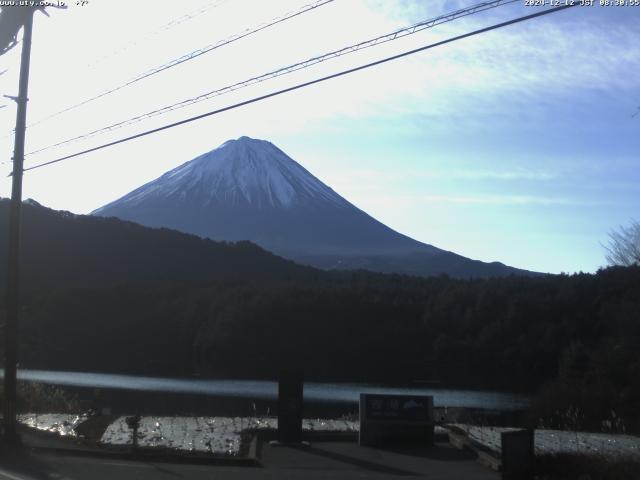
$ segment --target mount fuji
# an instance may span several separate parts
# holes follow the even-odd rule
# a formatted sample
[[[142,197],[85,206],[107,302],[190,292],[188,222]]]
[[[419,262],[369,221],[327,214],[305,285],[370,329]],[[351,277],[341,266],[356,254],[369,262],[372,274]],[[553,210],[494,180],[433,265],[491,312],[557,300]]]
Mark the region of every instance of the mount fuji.
[[[361,269],[417,275],[431,275],[443,273],[458,277],[485,277],[533,273],[512,268],[498,262],[488,263],[472,260],[412,239],[389,228],[349,202],[268,141],[242,137],[225,142],[217,148],[167,172],[159,178],[140,187],[121,198],[94,211],[93,215],[115,217],[153,227],[165,227],[217,240],[234,241],[249,240],[281,256],[306,264],[326,269]]]

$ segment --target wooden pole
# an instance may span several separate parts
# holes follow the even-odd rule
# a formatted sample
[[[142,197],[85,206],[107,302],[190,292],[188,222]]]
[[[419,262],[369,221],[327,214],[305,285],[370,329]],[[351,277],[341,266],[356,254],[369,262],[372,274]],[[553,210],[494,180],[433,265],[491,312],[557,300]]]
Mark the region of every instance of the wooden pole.
[[[5,332],[4,391],[5,400],[3,409],[5,441],[6,445],[19,445],[20,441],[17,433],[16,414],[17,356],[19,303],[20,294],[19,283],[20,235],[22,196],[22,186],[24,155],[28,85],[33,21],[33,12],[31,8],[25,19],[23,34],[19,86],[19,94],[15,100],[17,104],[11,199],[9,215],[7,272]]]

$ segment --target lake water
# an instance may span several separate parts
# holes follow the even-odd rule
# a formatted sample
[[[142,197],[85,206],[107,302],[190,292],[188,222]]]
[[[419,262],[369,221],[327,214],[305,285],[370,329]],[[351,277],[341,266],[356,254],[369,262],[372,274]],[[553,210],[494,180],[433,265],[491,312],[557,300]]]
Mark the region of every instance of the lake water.
[[[129,390],[136,391],[165,392],[270,400],[277,398],[277,383],[272,381],[184,379],[178,379],[112,374],[33,370],[18,370],[19,379],[64,386]],[[339,383],[319,383],[309,382],[304,384],[304,399],[311,401],[358,403],[360,393],[371,393],[425,395],[433,395],[435,406],[485,408],[507,410],[527,408],[529,399],[523,395],[499,392],[452,389],[428,388],[396,388],[367,384]]]

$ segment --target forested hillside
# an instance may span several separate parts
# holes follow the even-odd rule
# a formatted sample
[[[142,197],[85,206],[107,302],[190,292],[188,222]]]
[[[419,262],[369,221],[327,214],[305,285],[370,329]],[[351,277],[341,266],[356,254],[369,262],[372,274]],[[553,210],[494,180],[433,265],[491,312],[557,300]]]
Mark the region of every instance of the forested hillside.
[[[167,230],[154,230],[119,220],[76,216],[25,204],[24,241],[24,290],[21,315],[19,364],[24,368],[96,371],[157,375],[244,378],[275,378],[283,367],[302,367],[308,380],[401,383],[436,380],[442,385],[543,393],[536,404],[539,411],[562,412],[581,404],[585,417],[598,421],[602,412],[616,411],[628,427],[640,431],[637,408],[640,395],[640,267],[611,268],[592,274],[460,280],[445,276],[426,278],[358,272],[325,272],[295,265],[248,243],[230,244],[213,242]]]
[[[280,278],[299,277],[312,274],[313,270],[276,256],[249,242],[230,243],[213,241],[167,229],[155,229],[116,219],[80,215],[52,210],[33,203],[24,202],[23,207],[21,271],[22,283],[27,290],[36,288],[94,286],[159,282],[191,281],[198,282],[226,278]],[[0,216],[2,220],[0,233],[0,272],[6,263],[8,207],[10,201],[0,198]],[[5,275],[0,275],[0,288],[4,287]]]
[[[22,367],[152,374],[247,378],[274,378],[281,368],[294,365],[303,369],[308,380],[404,383],[419,380],[437,380],[446,385],[534,392],[561,377],[561,386],[573,385],[572,392],[608,391],[606,402],[640,401],[640,267],[612,268],[590,275],[461,281],[444,277],[425,279],[366,273],[334,273],[301,281],[249,281],[217,282],[204,287],[181,285],[66,290],[33,292],[25,301],[20,360]]]

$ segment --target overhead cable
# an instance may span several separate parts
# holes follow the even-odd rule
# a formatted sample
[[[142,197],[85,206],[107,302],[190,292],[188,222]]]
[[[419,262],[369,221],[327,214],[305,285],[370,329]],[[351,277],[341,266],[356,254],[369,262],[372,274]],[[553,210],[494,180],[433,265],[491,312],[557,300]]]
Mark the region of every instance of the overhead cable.
[[[398,39],[444,23],[504,5],[520,1],[521,0],[494,0],[483,2],[467,8],[441,15],[377,37],[295,63],[221,88],[216,89],[146,113],[73,137],[40,148],[30,152],[26,155],[37,154],[53,148],[109,132],[161,115],[219,96],[306,68],[310,67],[319,63]]]
[[[131,78],[123,83],[109,89],[105,90],[98,94],[49,115],[27,126],[32,127],[56,117],[64,113],[74,110],[91,102],[109,95],[147,78],[196,58],[200,56],[254,34],[273,26],[329,3],[335,0],[316,0],[315,2],[305,5],[299,9],[287,13],[255,27],[246,29],[225,39],[216,42],[197,49],[163,64],[148,70]]]
[[[68,155],[23,169],[28,171],[37,169],[109,147],[192,122],[224,112],[264,100],[332,79],[340,77],[405,57],[420,52],[511,25],[561,11],[575,6],[578,4],[568,4],[548,9],[469,32],[398,54],[376,61],[289,87],[221,108],[136,134]]]

